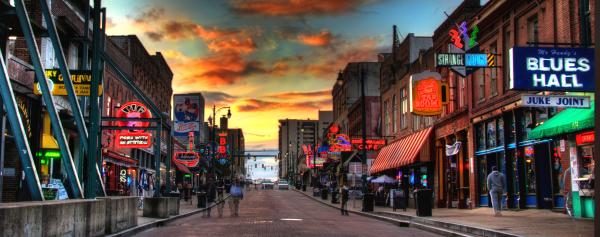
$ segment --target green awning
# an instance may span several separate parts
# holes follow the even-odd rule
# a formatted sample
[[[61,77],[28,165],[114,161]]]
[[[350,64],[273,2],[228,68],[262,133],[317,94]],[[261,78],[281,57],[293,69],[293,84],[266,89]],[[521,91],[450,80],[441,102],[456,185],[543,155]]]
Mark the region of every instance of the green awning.
[[[559,113],[531,131],[528,136],[528,139],[538,139],[551,137],[580,131],[592,128],[594,127],[594,110],[595,102],[590,102],[590,109],[578,109],[574,108],[566,109]]]

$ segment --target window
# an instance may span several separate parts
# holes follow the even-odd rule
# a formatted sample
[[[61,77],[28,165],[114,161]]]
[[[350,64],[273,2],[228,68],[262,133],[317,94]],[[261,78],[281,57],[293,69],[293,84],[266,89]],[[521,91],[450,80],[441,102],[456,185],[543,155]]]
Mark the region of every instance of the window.
[[[508,29],[509,25],[504,28],[503,37],[502,60],[504,61],[502,62],[503,68],[502,66],[503,74],[503,86],[504,84],[503,90],[504,92],[508,91],[510,87],[509,70],[509,59],[508,54],[510,46],[511,48],[510,39],[510,32]]]
[[[476,89],[477,101],[475,102],[479,102],[485,99],[485,87],[484,70],[482,69],[478,69],[474,74],[474,82],[475,80],[477,84]]]
[[[387,107],[387,101],[385,101],[383,106],[384,116],[384,132],[386,135],[390,135],[389,132],[389,115]]]
[[[491,120],[491,121],[487,123],[486,136],[488,144],[487,142],[487,147],[488,149],[496,147],[496,122],[495,120]]]
[[[458,85],[458,104],[459,108],[463,108],[466,107],[467,96],[466,87],[466,79],[465,77],[461,77],[456,74],[455,75],[456,79],[457,77]]]
[[[420,116],[418,115],[414,115],[413,113],[413,131],[415,131],[419,130],[420,126]]]
[[[592,37],[590,18],[590,5],[589,0],[579,0],[580,9],[579,14],[580,12],[580,23],[581,21],[580,28],[580,33],[581,43],[585,46],[591,44],[592,42],[591,35]]]
[[[396,133],[397,129],[397,110],[396,95],[393,95],[392,100],[392,133]]]
[[[402,88],[400,92],[401,105],[401,128],[405,128],[407,127],[407,123],[406,118],[408,111],[408,104],[407,93],[406,88]]]
[[[538,19],[537,15],[534,15],[527,20],[527,38],[529,43],[537,43],[539,39],[539,36]]]
[[[490,86],[491,96],[495,96],[498,94],[497,85],[497,67],[495,67],[489,69],[490,73]],[[497,46],[495,42],[490,45],[490,47],[489,52],[492,54],[496,54],[497,52]]]

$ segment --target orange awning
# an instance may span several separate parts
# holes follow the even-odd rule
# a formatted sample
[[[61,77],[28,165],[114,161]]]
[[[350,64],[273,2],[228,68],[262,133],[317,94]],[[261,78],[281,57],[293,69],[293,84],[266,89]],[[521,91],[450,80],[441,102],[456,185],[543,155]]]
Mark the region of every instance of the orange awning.
[[[382,148],[378,154],[370,169],[370,173],[377,173],[385,170],[397,168],[417,162],[417,156],[423,145],[424,145],[432,130],[432,126],[416,133],[412,134]]]

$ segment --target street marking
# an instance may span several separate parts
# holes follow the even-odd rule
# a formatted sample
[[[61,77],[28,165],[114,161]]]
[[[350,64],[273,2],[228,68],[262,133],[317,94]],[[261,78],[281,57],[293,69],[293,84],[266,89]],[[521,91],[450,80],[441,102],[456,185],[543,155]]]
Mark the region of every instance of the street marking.
[[[302,221],[303,219],[288,218],[283,218],[279,220],[286,221]]]

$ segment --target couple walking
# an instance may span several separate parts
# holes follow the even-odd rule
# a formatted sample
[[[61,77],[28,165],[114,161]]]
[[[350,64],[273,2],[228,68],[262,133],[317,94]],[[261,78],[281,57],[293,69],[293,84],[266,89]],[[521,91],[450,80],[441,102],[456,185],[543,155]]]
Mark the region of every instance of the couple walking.
[[[229,192],[230,195],[228,203],[229,203],[229,208],[231,212],[231,217],[235,217],[239,216],[239,204],[243,197],[243,187],[241,186],[239,181],[235,181],[233,185],[231,185]],[[225,188],[223,183],[219,182],[218,186],[216,189],[216,195],[215,204],[217,208],[219,218],[222,217],[225,204],[225,196],[224,192]],[[210,217],[212,207],[209,204],[204,214],[205,217]]]

